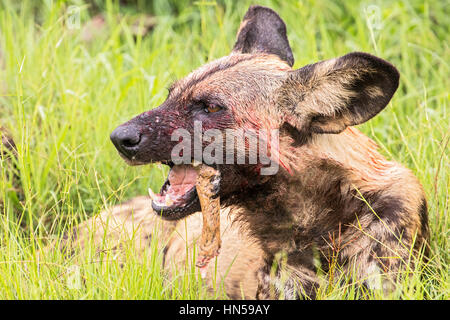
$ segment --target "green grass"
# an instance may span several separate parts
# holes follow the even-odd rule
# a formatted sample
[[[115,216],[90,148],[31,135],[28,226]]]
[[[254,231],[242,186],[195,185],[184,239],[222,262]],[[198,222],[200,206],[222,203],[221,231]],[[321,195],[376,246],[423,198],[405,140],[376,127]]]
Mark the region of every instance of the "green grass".
[[[40,258],[37,253],[50,239],[61,238],[65,230],[106,208],[137,195],[144,194],[149,186],[155,190],[161,185],[164,174],[158,167],[129,167],[120,159],[109,140],[109,134],[117,125],[144,111],[157,106],[164,100],[169,83],[208,61],[228,54],[232,48],[239,23],[251,1],[197,2],[153,1],[150,6],[138,0],[139,7],[118,7],[118,1],[95,2],[97,6],[84,5],[82,1],[22,1],[5,0],[0,5],[0,124],[10,129],[18,148],[18,171],[24,194],[16,194],[3,164],[0,173],[0,197],[5,203],[0,213],[0,299],[97,299],[101,298],[142,299],[184,299],[224,298],[223,292],[208,293],[191,264],[184,270],[175,270],[171,281],[166,280],[156,248],[152,243],[153,259],[142,260],[133,255],[133,248],[127,248],[124,262],[107,255],[106,263],[89,254],[73,270],[74,261],[56,252]],[[368,298],[450,299],[449,270],[449,114],[449,3],[444,1],[323,1],[263,1],[257,2],[274,8],[286,22],[290,41],[296,60],[295,67],[345,54],[351,51],[365,51],[380,56],[397,66],[401,74],[401,84],[388,108],[360,129],[380,144],[382,153],[412,169],[424,186],[429,202],[432,257],[422,278],[417,270],[409,277],[405,277],[401,287],[390,297],[375,293]],[[94,15],[94,7],[104,13],[108,26],[93,42],[84,42],[81,37],[82,29],[70,29],[66,23],[68,6],[74,4],[81,8],[80,23],[84,23]],[[155,30],[143,38],[133,39],[127,17],[146,9],[159,17]],[[356,294],[351,286],[329,286],[319,290],[319,299],[352,299]],[[79,271],[84,281],[79,289],[70,289],[70,282]]]

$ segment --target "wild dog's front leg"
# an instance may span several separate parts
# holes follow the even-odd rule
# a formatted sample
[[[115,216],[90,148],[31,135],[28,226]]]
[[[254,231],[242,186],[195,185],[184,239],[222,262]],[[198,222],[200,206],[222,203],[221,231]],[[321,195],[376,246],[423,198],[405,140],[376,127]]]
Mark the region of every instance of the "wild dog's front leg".
[[[295,261],[290,257],[285,261],[279,258],[271,260],[267,260],[267,263],[257,272],[258,287],[256,295],[256,299],[262,300],[271,299],[285,299],[289,300],[296,299],[315,299],[318,286],[318,279],[316,275],[315,269],[312,263],[312,253],[309,252],[301,255],[297,254]],[[296,265],[292,265],[293,261]]]
[[[425,260],[429,254],[427,242],[429,231],[425,218],[427,213],[426,201],[423,199],[419,208],[420,212],[396,212],[387,210],[388,206],[383,203],[384,211],[378,210],[379,204],[374,204],[375,212],[381,212],[373,215],[370,221],[368,215],[359,217],[358,222],[350,226],[340,237],[341,244],[328,243],[328,251],[335,254],[327,254],[327,262],[330,266],[330,279],[342,279],[342,277],[331,273],[346,273],[346,279],[354,280],[355,288],[362,289],[361,293],[365,294],[366,290],[379,291],[386,295],[392,293],[404,276],[411,276],[412,272],[407,269],[416,270],[416,263],[419,263],[423,252]],[[418,217],[414,220],[414,215],[420,215],[423,220]],[[385,215],[380,218],[381,214]]]

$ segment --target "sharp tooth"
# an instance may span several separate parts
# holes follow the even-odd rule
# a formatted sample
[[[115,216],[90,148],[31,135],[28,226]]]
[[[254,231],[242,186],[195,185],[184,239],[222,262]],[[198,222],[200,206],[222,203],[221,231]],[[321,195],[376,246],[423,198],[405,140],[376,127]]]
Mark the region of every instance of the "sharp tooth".
[[[165,206],[169,207],[170,206],[175,202],[171,199],[169,194],[167,194],[165,198]]]
[[[148,189],[149,195],[151,197],[152,201],[155,201],[157,198],[156,194],[153,192],[151,188]]]
[[[202,163],[194,159],[192,162],[192,164],[195,168],[196,167],[200,165]]]

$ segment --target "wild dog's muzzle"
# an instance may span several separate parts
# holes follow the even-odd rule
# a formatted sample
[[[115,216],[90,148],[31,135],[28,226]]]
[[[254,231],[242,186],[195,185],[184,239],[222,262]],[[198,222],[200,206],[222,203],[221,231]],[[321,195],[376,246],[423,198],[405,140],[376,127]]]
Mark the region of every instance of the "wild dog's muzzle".
[[[116,128],[110,135],[111,140],[123,158],[131,165],[138,165],[161,161],[161,162],[166,163],[171,160],[171,151],[177,142],[170,139],[173,132],[177,127],[178,123],[174,121],[174,115],[170,112],[165,110],[164,105],[160,107],[155,109],[141,114]]]
[[[176,165],[171,161],[171,151],[178,141],[171,141],[171,135],[175,129],[180,127],[172,113],[165,110],[164,105],[156,109],[144,113],[117,127],[110,135],[111,140],[122,157],[129,165],[142,165],[156,162],[160,162],[170,166],[170,171],[166,180],[157,194],[150,190],[149,191],[154,211],[163,218],[169,220],[175,220],[183,218],[201,209],[197,193],[195,187],[195,183],[197,174],[191,163]]]

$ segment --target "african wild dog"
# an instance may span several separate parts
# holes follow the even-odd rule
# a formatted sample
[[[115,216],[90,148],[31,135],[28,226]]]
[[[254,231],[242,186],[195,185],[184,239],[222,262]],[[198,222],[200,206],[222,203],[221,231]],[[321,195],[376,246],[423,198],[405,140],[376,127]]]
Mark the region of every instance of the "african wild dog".
[[[385,160],[377,151],[376,144],[353,127],[370,119],[386,107],[398,87],[399,73],[390,63],[366,53],[356,52],[334,59],[323,61],[293,70],[294,59],[286,34],[285,24],[273,10],[253,5],[246,14],[237,35],[237,41],[229,55],[204,65],[173,85],[165,102],[157,108],[143,113],[118,127],[110,136],[121,156],[130,164],[137,165],[160,161],[171,167],[168,178],[152,203],[153,210],[165,220],[177,220],[187,217],[200,209],[195,189],[195,171],[191,164],[174,165],[170,154],[179,141],[172,141],[171,136],[175,130],[182,128],[193,134],[195,121],[202,121],[202,130],[215,129],[225,133],[227,129],[262,130],[279,129],[278,160],[281,169],[274,175],[260,175],[263,163],[249,164],[213,164],[221,173],[219,196],[224,205],[238,226],[257,242],[263,261],[257,273],[258,287],[256,298],[293,298],[306,296],[314,298],[318,282],[313,261],[313,248],[321,255],[323,269],[335,262],[343,272],[350,273],[369,288],[380,286],[387,291],[395,281],[396,273],[411,261],[410,250],[419,251],[428,238],[427,206],[421,185],[409,170],[394,162]],[[272,272],[273,261],[285,261]]]

